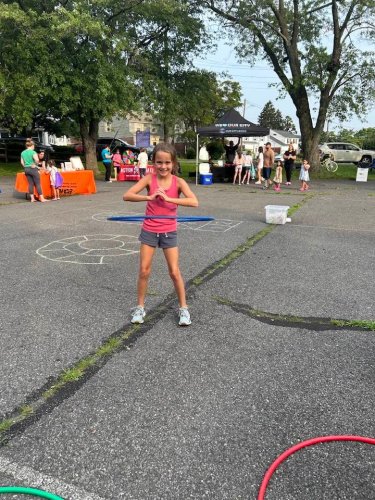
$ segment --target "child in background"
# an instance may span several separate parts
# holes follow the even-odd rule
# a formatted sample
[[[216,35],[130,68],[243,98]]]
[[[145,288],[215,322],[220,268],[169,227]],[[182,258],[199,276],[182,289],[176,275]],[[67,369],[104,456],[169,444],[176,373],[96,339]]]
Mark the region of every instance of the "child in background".
[[[242,169],[244,165],[244,160],[245,162],[244,156],[240,150],[236,155],[234,161],[235,170],[233,182],[233,186],[236,182],[237,175],[238,177],[238,183],[240,186],[241,182],[241,179]]]
[[[251,173],[251,169],[254,169],[252,154],[251,156],[250,151],[246,151],[245,155],[244,156],[244,169],[245,173],[242,182],[242,184],[249,184],[250,180]]]
[[[179,326],[186,326],[191,324],[190,314],[187,306],[184,282],[179,267],[179,252],[177,244],[177,206],[192,207],[198,207],[198,200],[185,180],[176,176],[177,162],[177,155],[173,146],[165,143],[160,143],[154,148],[153,157],[155,173],[145,175],[123,195],[124,201],[137,202],[147,202],[145,215],[153,217],[144,221],[139,239],[141,243],[140,252],[140,261],[137,290],[138,304],[132,314],[131,322],[137,324],[143,323],[146,314],[144,308],[149,278],[151,271],[154,254],[157,247],[162,248],[167,262],[169,273],[174,285],[177,294],[179,305]],[[158,216],[169,216],[169,219],[158,218]],[[138,194],[144,190],[148,191],[144,194]]]
[[[302,164],[301,167],[299,179],[301,182],[301,186],[300,191],[307,191],[309,188],[308,183],[310,180],[309,175],[310,165],[308,161],[309,160],[304,159]]]
[[[279,160],[278,159],[276,167],[275,176],[273,180],[275,185],[274,188],[274,189],[276,192],[280,192],[280,186],[282,182],[282,173],[283,165],[281,161]]]
[[[117,181],[117,177],[120,172],[122,166],[124,166],[124,163],[120,153],[120,149],[116,149],[116,150],[112,157],[112,161],[114,169],[115,174],[115,178]]]
[[[141,148],[140,153],[138,156],[137,164],[141,178],[145,176],[146,174],[147,167],[148,163],[148,156],[145,148]]]
[[[52,199],[55,201],[60,199],[60,192],[61,182],[59,178],[61,175],[58,171],[55,165],[55,161],[50,159],[47,163],[47,165],[46,169],[49,174],[50,178],[50,184],[52,189],[53,197]]]

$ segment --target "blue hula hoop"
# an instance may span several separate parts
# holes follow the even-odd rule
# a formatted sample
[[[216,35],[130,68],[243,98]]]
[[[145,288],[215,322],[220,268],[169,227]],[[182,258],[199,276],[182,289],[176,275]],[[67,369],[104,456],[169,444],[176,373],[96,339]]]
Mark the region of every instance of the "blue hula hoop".
[[[132,216],[111,216],[106,219],[110,221],[125,222],[139,222],[143,221],[147,219],[170,219],[177,220],[177,222],[206,222],[215,220],[214,217],[208,216],[161,216],[136,215]]]

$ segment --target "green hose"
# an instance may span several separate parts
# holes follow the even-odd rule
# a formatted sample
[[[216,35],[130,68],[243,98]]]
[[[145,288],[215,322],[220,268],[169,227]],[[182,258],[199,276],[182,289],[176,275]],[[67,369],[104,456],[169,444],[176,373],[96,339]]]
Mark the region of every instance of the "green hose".
[[[45,491],[32,488],[25,487],[11,486],[0,486],[0,495],[8,493],[9,494],[15,494],[17,493],[25,495],[29,495],[33,496],[47,499],[52,500],[64,500],[63,498],[54,494]]]

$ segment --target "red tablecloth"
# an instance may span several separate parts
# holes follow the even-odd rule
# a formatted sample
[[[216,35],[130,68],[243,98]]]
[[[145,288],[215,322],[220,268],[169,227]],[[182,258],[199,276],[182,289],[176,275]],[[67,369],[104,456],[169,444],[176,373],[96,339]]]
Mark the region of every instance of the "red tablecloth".
[[[141,178],[139,173],[138,168],[133,165],[126,165],[120,169],[120,171],[117,175],[117,181],[137,181]],[[153,173],[154,169],[153,165],[148,165],[146,168],[146,173]]]
[[[96,186],[93,171],[91,170],[81,170],[77,171],[60,171],[63,178],[63,185],[60,189],[60,196],[67,196],[79,194],[89,194],[96,193]],[[50,184],[50,178],[49,174],[43,172],[40,174],[41,186],[43,194],[47,198],[53,196]],[[27,179],[24,173],[18,173],[16,177],[15,186],[15,190],[21,192],[28,193],[28,184]]]

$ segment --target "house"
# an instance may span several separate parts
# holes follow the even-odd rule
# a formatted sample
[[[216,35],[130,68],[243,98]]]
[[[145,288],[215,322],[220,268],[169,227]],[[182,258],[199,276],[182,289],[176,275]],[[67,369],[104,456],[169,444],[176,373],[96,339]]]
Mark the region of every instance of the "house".
[[[257,152],[259,146],[264,146],[268,142],[270,142],[273,150],[277,153],[283,153],[287,150],[290,143],[294,146],[295,150],[298,151],[301,136],[290,132],[280,130],[270,129],[269,135],[262,137],[247,137],[243,138],[242,143],[242,149]]]
[[[153,119],[148,113],[142,113],[139,115],[128,115],[125,117],[114,116],[111,120],[103,121],[99,122],[99,137],[107,137],[112,138],[115,136],[120,139],[122,139],[130,144],[136,144],[136,138],[137,132],[150,132],[150,145],[159,143],[163,133],[163,128],[160,121]]]

